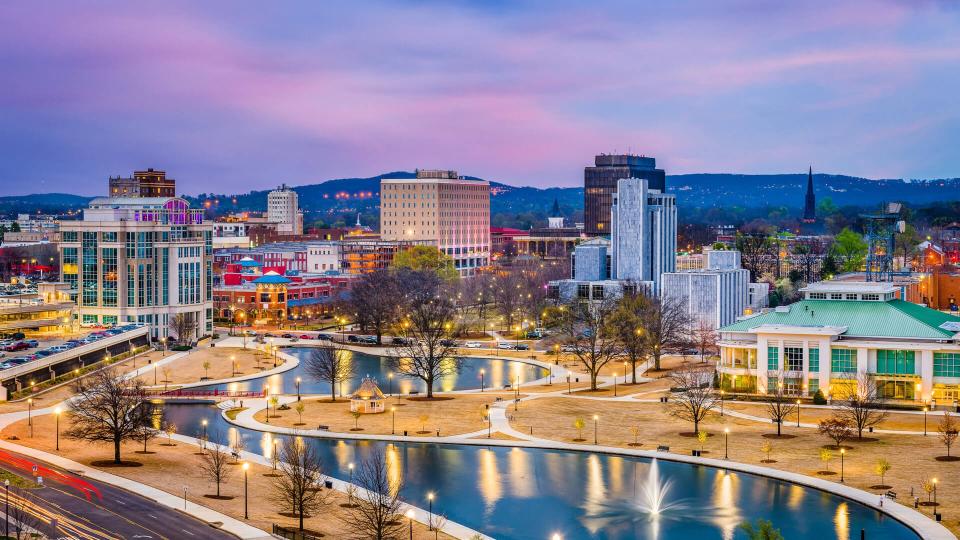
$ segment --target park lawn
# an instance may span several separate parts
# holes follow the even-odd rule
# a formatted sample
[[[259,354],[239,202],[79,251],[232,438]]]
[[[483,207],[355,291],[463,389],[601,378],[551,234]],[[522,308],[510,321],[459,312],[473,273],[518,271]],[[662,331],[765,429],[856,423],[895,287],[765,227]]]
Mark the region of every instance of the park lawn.
[[[220,347],[204,347],[190,351],[187,355],[170,363],[145,373],[138,378],[147,385],[178,385],[199,382],[205,377],[213,380],[253,374],[273,368],[273,357],[249,349]],[[205,362],[209,362],[209,368],[205,370],[203,366]],[[236,360],[236,371],[233,364]],[[284,359],[278,359],[282,363]]]

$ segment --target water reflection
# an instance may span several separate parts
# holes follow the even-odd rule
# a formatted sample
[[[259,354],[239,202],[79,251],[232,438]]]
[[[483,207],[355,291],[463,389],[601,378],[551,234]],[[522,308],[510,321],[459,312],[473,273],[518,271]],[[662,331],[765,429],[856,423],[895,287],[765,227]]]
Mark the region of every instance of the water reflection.
[[[895,520],[882,518],[871,508],[821,492],[742,473],[729,474],[713,468],[635,458],[536,449],[429,444],[425,443],[389,444],[381,442],[307,439],[306,443],[315,445],[329,475],[347,480],[349,462],[358,464],[376,451],[386,452],[390,482],[405,481],[400,495],[413,503],[426,505],[424,497],[429,490],[438,494],[433,508],[453,520],[497,538],[541,540],[560,530],[565,538],[605,540],[699,538],[736,538],[736,526],[746,520],[769,519],[790,538],[850,539],[850,530],[864,529],[868,539],[917,540],[917,536]],[[228,437],[229,431],[217,408],[194,405],[167,405],[166,416],[182,427],[180,433],[196,433],[201,419],[208,419],[211,436]],[[272,447],[271,436],[239,428],[236,432],[246,440],[247,448],[266,452]]]
[[[508,384],[513,385],[518,379],[521,383],[540,379],[549,374],[547,370],[527,363],[495,358],[465,358],[460,372],[442,376],[435,381],[434,390],[447,391],[481,388],[481,369],[483,373],[483,384],[486,389],[501,389]],[[388,358],[350,351],[345,351],[345,358],[353,364],[354,378],[338,385],[338,394],[348,394],[354,391],[364,377],[369,376],[375,379],[385,393],[409,393],[413,391],[426,392],[426,386],[421,380],[402,376],[393,372]],[[300,392],[304,394],[330,394],[330,383],[312,380],[302,364],[290,371],[250,380],[205,386],[200,388],[214,388],[232,391],[262,391],[268,388],[271,393],[293,394],[297,392],[296,378],[301,378]],[[311,348],[287,348],[288,353],[299,357],[302,363],[310,354]],[[452,359],[443,361],[452,364]]]

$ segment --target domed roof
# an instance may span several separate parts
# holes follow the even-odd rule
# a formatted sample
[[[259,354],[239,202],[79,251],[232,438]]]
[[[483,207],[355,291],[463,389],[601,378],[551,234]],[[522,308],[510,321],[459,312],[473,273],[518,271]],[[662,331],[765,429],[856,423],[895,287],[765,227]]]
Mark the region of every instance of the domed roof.
[[[291,280],[281,275],[274,271],[271,271],[266,273],[262,276],[252,281],[257,284],[283,284],[290,283]]]
[[[351,396],[351,400],[379,400],[384,399],[384,395],[373,378],[365,377],[358,388]]]

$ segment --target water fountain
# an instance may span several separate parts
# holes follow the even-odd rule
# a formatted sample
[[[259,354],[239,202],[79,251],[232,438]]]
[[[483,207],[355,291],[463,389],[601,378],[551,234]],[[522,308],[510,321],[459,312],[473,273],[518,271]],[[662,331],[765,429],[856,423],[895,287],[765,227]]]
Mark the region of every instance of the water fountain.
[[[670,486],[670,480],[660,480],[657,458],[651,460],[646,480],[643,484],[640,493],[640,499],[637,503],[637,508],[653,517],[657,517],[665,510],[674,505],[665,502]]]

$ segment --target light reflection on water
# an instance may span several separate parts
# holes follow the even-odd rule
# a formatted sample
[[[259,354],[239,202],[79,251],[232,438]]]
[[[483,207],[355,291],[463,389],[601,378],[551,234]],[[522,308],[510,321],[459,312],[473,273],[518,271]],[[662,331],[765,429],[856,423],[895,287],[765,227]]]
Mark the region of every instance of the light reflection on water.
[[[515,384],[517,380],[523,383],[543,378],[549,374],[547,370],[524,362],[497,358],[465,358],[460,372],[440,377],[434,384],[435,391],[448,391],[481,388],[481,369],[483,386],[487,389],[501,389],[508,384]],[[346,351],[344,358],[353,364],[354,378],[338,385],[338,393],[349,394],[358,386],[363,378],[369,376],[375,379],[385,393],[399,393],[406,394],[413,390],[425,392],[427,386],[420,380],[400,376],[388,377],[392,372],[387,358],[358,352]],[[306,372],[303,364],[287,372],[250,380],[199,387],[235,391],[263,391],[268,385],[271,392],[293,394],[297,392],[296,378],[300,377],[300,392],[304,394],[330,394],[330,384],[322,381],[314,381]],[[309,356],[311,349],[303,347],[285,349],[284,351],[300,358],[302,362]]]
[[[864,528],[868,539],[917,540],[916,535],[892,519],[883,517],[872,509],[819,491],[745,474],[658,460],[659,476],[671,484],[656,520],[639,508],[651,460],[628,457],[534,449],[431,444],[425,443],[389,444],[383,442],[306,439],[316,446],[330,475],[347,480],[349,462],[357,464],[378,448],[386,452],[391,480],[404,478],[402,494],[407,501],[426,507],[425,493],[432,490],[438,495],[433,507],[451,519],[497,538],[541,540],[559,532],[565,540],[585,538],[604,540],[698,538],[737,538],[737,527],[743,520],[769,519],[789,538],[850,539],[850,532]],[[218,408],[199,405],[167,405],[165,414],[180,426],[179,434],[199,434],[201,417],[209,419],[211,436],[229,437],[228,423],[222,420]],[[258,449],[266,454],[272,446],[270,435],[237,428],[249,450]]]

